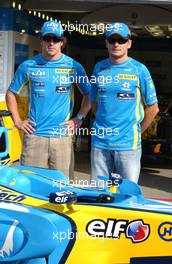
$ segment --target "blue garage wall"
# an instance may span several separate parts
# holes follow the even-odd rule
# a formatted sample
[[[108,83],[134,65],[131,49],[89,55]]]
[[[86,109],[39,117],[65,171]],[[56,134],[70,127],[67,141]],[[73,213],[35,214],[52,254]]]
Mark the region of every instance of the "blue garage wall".
[[[35,17],[31,15],[24,11],[18,10],[11,8],[0,8],[0,31],[11,31],[9,30],[21,32],[22,29],[25,29],[25,33],[33,35],[37,34],[35,32],[36,27],[37,28],[40,28],[41,24],[44,22],[41,18]]]

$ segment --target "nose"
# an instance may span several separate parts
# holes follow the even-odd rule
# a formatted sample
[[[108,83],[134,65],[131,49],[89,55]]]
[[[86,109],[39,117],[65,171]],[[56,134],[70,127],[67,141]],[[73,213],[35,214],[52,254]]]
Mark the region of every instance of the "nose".
[[[115,46],[119,46],[119,45],[118,41],[115,41],[113,45]]]
[[[52,38],[49,42],[50,44],[54,44],[54,40]]]

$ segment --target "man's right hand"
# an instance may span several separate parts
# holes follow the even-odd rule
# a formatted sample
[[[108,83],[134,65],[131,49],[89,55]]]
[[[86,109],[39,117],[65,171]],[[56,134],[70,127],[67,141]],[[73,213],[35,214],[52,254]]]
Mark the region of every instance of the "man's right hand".
[[[23,131],[27,134],[30,135],[28,134],[33,134],[35,131],[34,127],[32,127],[36,125],[35,122],[34,122],[30,120],[22,120],[15,122],[16,129],[17,128]]]

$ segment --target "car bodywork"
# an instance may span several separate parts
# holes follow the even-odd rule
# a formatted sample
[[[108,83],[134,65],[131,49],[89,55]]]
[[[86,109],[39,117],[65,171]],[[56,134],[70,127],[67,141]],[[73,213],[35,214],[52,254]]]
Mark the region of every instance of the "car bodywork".
[[[22,166],[19,165],[15,168],[1,165],[0,170],[0,263],[27,264],[56,264],[61,263],[74,264],[78,263],[87,264],[99,263],[104,264],[125,264],[130,263],[135,264],[150,263],[172,263],[172,250],[171,246],[172,236],[172,203],[168,202],[162,202],[150,199],[145,199],[139,186],[133,182],[124,179],[119,185],[119,177],[115,178],[115,182],[108,182],[107,176],[100,179],[101,183],[99,186],[77,186],[69,184],[68,179],[59,171]],[[1,156],[5,155],[7,150],[4,151]],[[5,129],[0,131],[5,134]]]

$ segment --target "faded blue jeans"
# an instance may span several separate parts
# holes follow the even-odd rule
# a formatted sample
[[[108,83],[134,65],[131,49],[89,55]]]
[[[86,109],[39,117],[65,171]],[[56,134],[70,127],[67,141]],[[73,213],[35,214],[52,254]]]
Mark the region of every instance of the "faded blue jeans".
[[[97,148],[93,146],[92,145],[91,154],[91,180],[93,181],[97,181],[97,177],[100,176],[110,176],[111,172],[113,172],[113,168],[115,167],[116,171],[116,173],[120,174],[123,178],[126,178],[132,181],[137,183],[139,178],[141,165],[141,149],[133,150],[128,150],[124,151],[118,150],[109,150]]]

